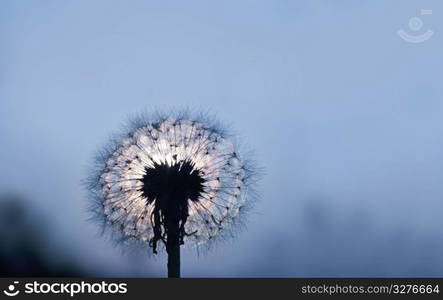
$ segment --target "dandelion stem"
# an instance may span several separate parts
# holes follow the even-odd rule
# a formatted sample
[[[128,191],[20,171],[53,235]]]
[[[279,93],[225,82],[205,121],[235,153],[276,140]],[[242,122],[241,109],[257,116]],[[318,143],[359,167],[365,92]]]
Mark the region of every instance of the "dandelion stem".
[[[180,250],[179,227],[179,219],[176,217],[170,217],[167,221],[167,231],[168,235],[167,237],[166,248],[168,255],[168,278],[180,278]]]

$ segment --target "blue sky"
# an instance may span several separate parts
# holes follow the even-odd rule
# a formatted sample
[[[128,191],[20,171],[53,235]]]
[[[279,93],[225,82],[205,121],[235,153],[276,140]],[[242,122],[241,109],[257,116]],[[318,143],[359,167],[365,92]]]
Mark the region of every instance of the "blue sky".
[[[123,254],[104,239],[96,236],[97,226],[86,221],[87,195],[80,183],[85,177],[93,155],[131,114],[146,110],[186,107],[209,110],[238,133],[245,148],[254,150],[255,158],[266,171],[259,188],[262,198],[251,216],[247,227],[237,238],[200,257],[189,249],[183,254],[183,276],[442,276],[443,226],[443,164],[442,37],[443,3],[439,1],[409,1],[377,0],[366,1],[116,1],[2,1],[0,5],[0,157],[0,190],[19,194],[28,199],[30,207],[42,212],[51,226],[54,242],[75,254],[78,263],[101,275],[164,276],[164,256],[153,259]],[[396,32],[400,29],[416,35],[431,29],[436,33],[424,43],[414,44],[402,40]],[[408,30],[408,20],[415,15],[423,20],[423,29],[417,33]],[[420,9],[433,9],[433,15],[420,15]]]

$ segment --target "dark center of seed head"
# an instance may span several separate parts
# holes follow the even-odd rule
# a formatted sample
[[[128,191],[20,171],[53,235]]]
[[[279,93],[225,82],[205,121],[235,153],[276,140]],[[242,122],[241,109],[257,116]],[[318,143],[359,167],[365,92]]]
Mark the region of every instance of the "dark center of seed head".
[[[203,185],[205,180],[201,177],[198,171],[194,170],[194,166],[189,160],[172,165],[164,164],[155,164],[153,168],[145,168],[146,173],[142,179],[143,185],[143,193],[150,203],[156,199],[156,206],[163,210],[175,209],[179,209],[187,204],[188,199],[197,203],[199,197],[203,191]]]

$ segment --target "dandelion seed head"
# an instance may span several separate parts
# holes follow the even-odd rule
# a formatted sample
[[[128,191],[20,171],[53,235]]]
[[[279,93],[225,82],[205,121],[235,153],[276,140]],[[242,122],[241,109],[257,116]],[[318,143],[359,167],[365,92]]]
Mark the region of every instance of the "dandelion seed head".
[[[240,156],[236,147],[226,134],[211,122],[203,119],[193,118],[184,115],[174,116],[170,115],[141,120],[123,137],[117,140],[111,148],[100,157],[97,175],[92,182],[91,188],[97,201],[96,213],[103,217],[106,225],[126,238],[144,244],[148,244],[156,250],[158,241],[167,240],[166,216],[172,208],[177,209],[180,221],[180,240],[182,244],[205,245],[225,231],[229,231],[239,218],[241,211],[247,204],[252,174],[247,162]]]

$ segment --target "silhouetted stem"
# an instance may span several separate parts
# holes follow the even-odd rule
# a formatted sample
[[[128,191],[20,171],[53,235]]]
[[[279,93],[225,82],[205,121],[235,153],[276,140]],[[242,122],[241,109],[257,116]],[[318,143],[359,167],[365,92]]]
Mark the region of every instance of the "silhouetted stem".
[[[172,250],[171,248],[169,253],[168,251],[168,277],[171,278],[180,278],[180,245],[176,244]]]
[[[167,231],[168,231],[166,248],[168,255],[168,278],[180,278],[180,252],[179,229],[179,222],[178,218],[171,218],[167,225]]]

